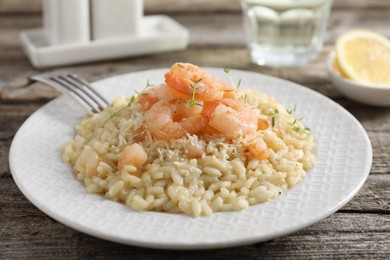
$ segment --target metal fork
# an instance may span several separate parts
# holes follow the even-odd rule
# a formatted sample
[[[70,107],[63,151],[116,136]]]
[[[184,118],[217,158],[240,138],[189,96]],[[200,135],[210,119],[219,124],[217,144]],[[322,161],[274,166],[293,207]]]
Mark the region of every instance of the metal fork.
[[[37,75],[30,77],[31,80],[38,81],[44,83],[53,87],[61,92],[70,96],[86,109],[90,114],[98,113],[99,112],[109,105],[109,102],[100,94],[84,79],[80,77],[76,74],[65,71],[59,71],[57,72],[53,72]]]

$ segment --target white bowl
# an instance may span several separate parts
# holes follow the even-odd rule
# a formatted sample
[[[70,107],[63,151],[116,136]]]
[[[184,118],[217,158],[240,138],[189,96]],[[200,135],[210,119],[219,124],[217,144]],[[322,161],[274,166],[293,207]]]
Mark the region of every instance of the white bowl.
[[[343,77],[335,65],[335,59],[336,57],[335,52],[331,52],[328,57],[327,64],[327,68],[329,76],[335,88],[343,94],[349,98],[362,103],[370,105],[379,106],[390,106],[390,86],[383,86],[366,84],[358,83]]]

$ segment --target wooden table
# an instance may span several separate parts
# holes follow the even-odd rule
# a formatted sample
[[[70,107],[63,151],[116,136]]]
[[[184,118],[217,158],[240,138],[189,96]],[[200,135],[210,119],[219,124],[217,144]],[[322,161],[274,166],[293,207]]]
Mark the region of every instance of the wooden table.
[[[326,37],[325,46],[319,57],[309,65],[300,68],[275,70],[261,67],[251,64],[245,46],[238,1],[210,1],[200,0],[192,1],[190,8],[188,1],[171,0],[167,1],[145,0],[146,11],[150,13],[166,12],[190,30],[190,45],[188,50],[66,67],[66,69],[77,72],[91,81],[110,76],[147,69],[167,67],[176,61],[191,62],[201,66],[228,67],[273,75],[299,83],[315,90],[331,98],[353,114],[362,124],[369,135],[373,148],[373,162],[371,171],[367,181],[357,196],[343,208],[331,216],[299,232],[263,243],[234,248],[204,251],[171,251],[146,249],[122,245],[98,239],[73,230],[48,217],[29,202],[18,189],[12,179],[8,163],[9,147],[16,132],[21,125],[31,114],[59,94],[50,88],[38,84],[22,89],[0,89],[0,259],[13,259],[21,257],[30,257],[38,259],[67,258],[97,258],[128,257],[132,259],[151,259],[156,257],[175,258],[229,257],[242,258],[274,257],[299,259],[304,257],[341,258],[347,259],[364,258],[390,258],[390,108],[383,108],[361,105],[344,97],[334,89],[327,76],[325,68],[325,60],[337,36],[349,28],[365,27],[390,37],[390,2],[378,0],[372,1],[335,1]],[[45,71],[34,69],[23,54],[18,37],[18,32],[23,29],[41,26],[40,0],[29,1],[29,5],[20,0],[0,0],[0,85],[8,82],[19,84],[25,82],[27,77]]]

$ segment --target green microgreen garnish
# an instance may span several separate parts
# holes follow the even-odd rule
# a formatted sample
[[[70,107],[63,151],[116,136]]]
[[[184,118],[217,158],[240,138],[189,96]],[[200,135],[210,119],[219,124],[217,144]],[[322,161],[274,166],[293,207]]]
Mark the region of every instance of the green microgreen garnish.
[[[295,104],[293,108],[290,110],[287,109],[288,114],[292,115],[292,114],[296,112],[296,109],[297,105]]]
[[[237,91],[240,87],[241,83],[241,79],[240,78],[237,84],[236,89]]]
[[[237,86],[234,82],[230,74],[230,67],[228,66],[227,65],[224,69],[224,71],[227,75],[229,79],[229,80],[231,83],[235,88],[235,90],[238,90],[241,84],[241,79],[238,81]]]
[[[300,119],[295,119],[291,122],[289,123],[292,127],[291,129],[296,132],[298,132],[302,131],[306,132],[310,131],[310,128],[306,127],[304,129],[300,129],[302,128],[298,125],[299,122],[303,120],[303,118],[298,118]],[[288,114],[292,115],[293,114],[296,112],[296,105],[294,105],[293,109],[289,110],[287,110]]]
[[[111,118],[118,117],[119,116],[119,112],[121,111],[115,111],[117,112],[112,112],[111,114]]]
[[[311,129],[307,127],[304,127],[304,129],[302,129],[298,126],[297,125],[293,125],[292,130],[296,132],[304,131],[305,132],[309,132]]]
[[[204,106],[202,104],[195,102],[195,99],[196,91],[201,88],[201,86],[197,87],[197,84],[201,82],[202,80],[202,78],[201,78],[197,80],[193,79],[191,84],[190,85],[193,91],[192,92],[191,100],[186,100],[182,98],[180,98],[180,100],[192,107],[192,106],[196,105],[200,106]]]
[[[152,84],[151,85],[148,79],[146,85],[146,86],[142,91],[140,94],[138,91],[135,91],[136,94],[130,97],[129,102],[123,107],[117,111],[111,112],[110,117],[103,123],[105,123],[111,119],[118,117],[119,117],[121,112],[127,108],[132,106],[137,100],[140,96],[147,96],[150,94],[146,92],[145,92]]]
[[[127,108],[132,106],[135,102],[139,95],[140,94],[135,94],[137,95],[133,95],[129,100],[128,104],[117,111],[115,111],[111,113],[109,119],[108,117],[107,121],[113,118],[118,117],[119,117],[121,112]]]
[[[298,119],[295,119],[293,122],[289,123],[290,125],[294,126],[296,123]]]
[[[152,86],[152,85],[148,79],[146,85],[145,89],[146,89]]]
[[[276,117],[279,113],[279,111],[276,107],[270,112],[270,116],[272,116],[271,120],[272,126],[273,127],[275,126],[276,122]]]
[[[292,130],[296,132],[299,132],[300,130],[300,128],[295,126],[296,127],[292,127]]]
[[[247,94],[245,94],[244,98],[243,102],[244,101],[245,104],[247,99]]]

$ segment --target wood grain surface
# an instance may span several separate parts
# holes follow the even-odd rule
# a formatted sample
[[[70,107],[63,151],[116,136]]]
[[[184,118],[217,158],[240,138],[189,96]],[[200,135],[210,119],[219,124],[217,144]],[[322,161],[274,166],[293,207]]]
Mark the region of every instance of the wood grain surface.
[[[165,258],[169,259],[230,258],[287,258],[291,259],[314,258],[323,258],[356,259],[360,258],[381,259],[390,259],[390,108],[385,108],[366,106],[347,99],[334,89],[326,73],[325,61],[337,36],[351,28],[362,27],[377,31],[390,37],[390,1],[375,0],[367,1],[359,0],[335,1],[325,40],[325,46],[318,58],[307,66],[278,70],[261,67],[251,64],[247,52],[242,28],[239,2],[231,0],[218,0],[214,1],[202,0],[185,1],[177,0],[145,0],[146,13],[155,13],[166,12],[189,29],[191,35],[189,48],[181,51],[150,55],[56,68],[71,70],[92,81],[107,77],[146,69],[167,67],[176,61],[191,62],[202,66],[217,67],[229,66],[233,68],[269,74],[296,82],[315,90],[339,103],[360,121],[370,137],[373,149],[373,164],[367,181],[358,194],[345,206],[335,214],[299,232],[267,242],[241,247],[216,250],[198,251],[153,250],[122,245],[98,239],[73,230],[48,217],[29,202],[17,188],[12,178],[8,164],[9,148],[16,132],[21,125],[31,114],[53,98],[59,96],[57,92],[43,85],[34,84],[27,88],[17,89],[0,88],[0,259],[28,258],[33,259],[73,259],[84,258],[113,259],[117,258],[146,259]],[[20,85],[26,82],[27,77],[45,71],[33,68],[23,53],[18,37],[20,31],[28,28],[39,27],[41,23],[39,0],[0,0],[0,86]]]

